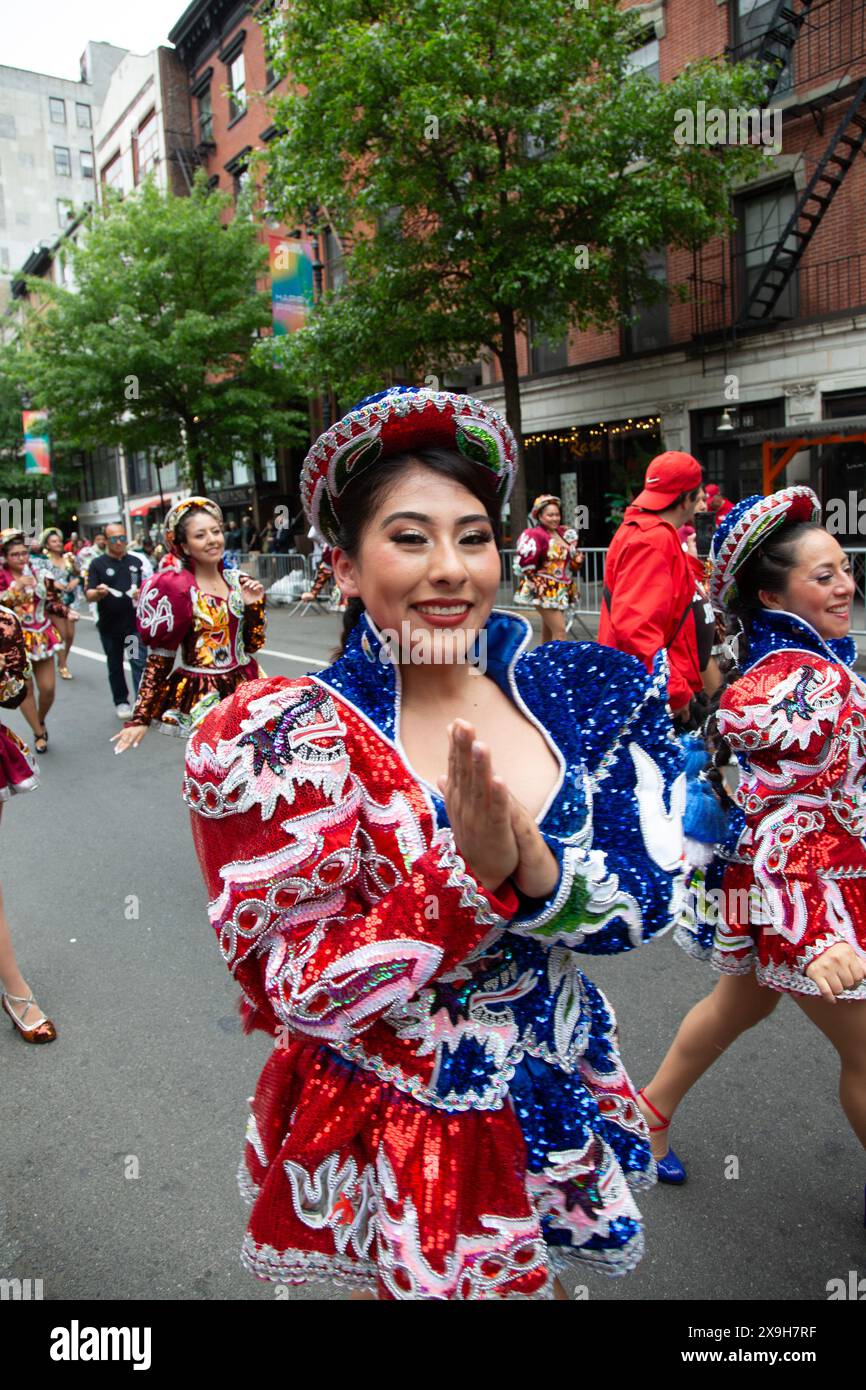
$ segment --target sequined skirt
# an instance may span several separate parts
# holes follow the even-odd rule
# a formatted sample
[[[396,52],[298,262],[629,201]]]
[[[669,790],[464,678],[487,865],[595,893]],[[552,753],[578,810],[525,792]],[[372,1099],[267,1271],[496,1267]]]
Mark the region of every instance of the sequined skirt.
[[[551,1297],[553,1274],[578,1261],[610,1274],[624,1274],[638,1262],[643,1250],[642,1223],[630,1189],[655,1182],[647,1132],[619,1060],[607,1079],[608,1051],[571,1075],[528,1056],[518,1063],[504,1107],[454,1113],[428,1107],[314,1042],[300,1039],[276,1047],[265,1067],[252,1102],[238,1184],[252,1211],[241,1257],[245,1267],[260,1278],[287,1284],[319,1279],[375,1290],[385,1299],[442,1300]]]
[[[771,924],[767,905],[757,887],[750,862],[734,862],[725,866],[715,859],[701,882],[701,871],[693,870],[689,881],[695,891],[689,909],[680,918],[673,937],[687,953],[710,964],[719,973],[735,975],[755,973],[758,982],[780,992],[818,996],[821,990],[790,961],[791,949]],[[811,911],[830,923],[866,959],[866,855],[862,865],[852,864],[845,868],[825,866],[825,872],[811,874]],[[866,1000],[866,980],[853,989],[842,992],[840,1000]],[[814,957],[823,943],[817,941]]]
[[[14,795],[35,789],[39,783],[38,773],[28,748],[15,733],[0,722],[0,802]]]
[[[234,692],[244,681],[262,678],[262,673],[257,662],[251,658],[245,665],[223,672],[191,672],[177,667],[162,688],[152,709],[153,726],[162,732],[187,738],[211,709]]]
[[[32,629],[21,624],[27,653],[31,663],[45,660],[54,655],[55,651],[62,650],[63,641],[55,627],[50,622],[40,629]]]
[[[565,611],[575,603],[576,585],[574,580],[563,581],[551,575],[543,574],[526,574],[521,579],[514,594],[514,602],[516,606]]]

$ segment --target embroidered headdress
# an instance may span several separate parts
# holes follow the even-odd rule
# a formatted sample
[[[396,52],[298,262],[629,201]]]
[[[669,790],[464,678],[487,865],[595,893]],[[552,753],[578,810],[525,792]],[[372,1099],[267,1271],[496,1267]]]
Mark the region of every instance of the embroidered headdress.
[[[165,520],[164,527],[166,542],[173,553],[183,559],[185,557],[179,542],[175,540],[177,524],[186,512],[192,509],[204,511],[222,525],[223,521],[223,514],[218,504],[207,498],[199,496],[193,496],[182,500],[170,510]]]
[[[513,432],[500,414],[485,404],[468,396],[416,387],[396,386],[363,400],[319,437],[306,456],[301,472],[301,500],[307,517],[319,537],[333,545],[337,540],[343,494],[352,481],[384,458],[415,449],[438,446],[453,448],[493,479],[501,502],[509,497],[516,472],[517,448]]]
[[[768,496],[752,495],[737,503],[716,527],[711,547],[712,571],[710,581],[710,598],[715,608],[724,609],[736,595],[736,575],[755,550],[771,534],[783,525],[807,521],[821,521],[821,505],[815,493],[808,486],[790,486]]]

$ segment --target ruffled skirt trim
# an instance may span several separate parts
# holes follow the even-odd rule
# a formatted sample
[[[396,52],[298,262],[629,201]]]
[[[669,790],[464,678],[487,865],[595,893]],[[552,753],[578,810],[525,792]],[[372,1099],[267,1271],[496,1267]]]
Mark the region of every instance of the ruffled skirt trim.
[[[581,1080],[536,1061],[503,1109],[451,1113],[427,1107],[314,1042],[296,1040],[275,1049],[260,1078],[248,1125],[244,1159],[239,1174],[240,1194],[253,1206],[241,1261],[257,1277],[291,1284],[323,1278],[358,1288],[374,1288],[386,1299],[443,1300],[551,1297],[553,1271],[582,1263],[614,1276],[630,1271],[643,1255],[642,1219],[629,1189],[654,1183],[654,1164],[640,1165],[646,1138],[638,1119],[628,1139],[602,1107]],[[516,1109],[543,1100],[548,1083],[570,1091],[583,1093],[583,1110],[574,1123],[581,1147],[527,1151]],[[610,1092],[610,1116],[623,1114],[623,1097]]]

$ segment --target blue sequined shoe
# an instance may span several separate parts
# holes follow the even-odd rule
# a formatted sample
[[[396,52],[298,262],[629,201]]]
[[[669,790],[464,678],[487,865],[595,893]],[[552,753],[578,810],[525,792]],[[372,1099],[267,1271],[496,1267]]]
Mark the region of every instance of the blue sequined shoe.
[[[687,1179],[686,1170],[672,1149],[669,1149],[667,1154],[662,1158],[656,1161],[657,1175],[660,1182],[672,1185],[682,1185]],[[637,1094],[647,1108],[662,1122],[657,1125],[647,1124],[651,1133],[663,1132],[669,1128],[670,1121],[649,1102],[643,1091],[639,1090]]]

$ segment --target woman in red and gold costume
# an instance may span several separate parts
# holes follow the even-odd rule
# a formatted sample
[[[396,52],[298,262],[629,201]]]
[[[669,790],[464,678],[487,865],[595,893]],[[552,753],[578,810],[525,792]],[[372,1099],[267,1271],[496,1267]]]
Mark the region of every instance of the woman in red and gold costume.
[[[565,613],[575,602],[576,576],[583,563],[583,555],[579,548],[577,531],[561,525],[561,499],[545,493],[537,498],[529,515],[529,526],[518,539],[515,567],[520,576],[514,603],[520,606],[533,606],[540,611],[542,624],[541,641],[566,640]]]
[[[24,1041],[35,1044],[52,1042],[57,1036],[53,1023],[42,1014],[18,966],[0,888],[0,1003]],[[13,709],[21,707],[27,694],[31,672],[24,633],[15,614],[6,608],[0,608],[0,707]],[[35,789],[40,781],[26,745],[0,721],[0,814],[4,802],[14,795]]]
[[[717,768],[735,753],[740,775],[728,816],[728,832],[705,871],[704,884],[674,937],[689,954],[708,961],[721,975],[713,991],[687,1014],[658,1072],[641,1095],[663,1181],[682,1183],[686,1170],[668,1146],[667,1130],[673,1113],[693,1085],[742,1033],[766,1019],[786,995],[836,1048],[840,1063],[840,1097],[845,1116],[866,1149],[866,699],[866,685],[853,668],[858,653],[849,633],[855,585],[850,563],[837,540],[820,525],[821,503],[808,487],[792,486],[769,496],[751,496],[735,504],[717,527],[712,544],[711,600],[739,628],[737,659],[720,700],[716,718]]]
[[[44,754],[48,745],[46,717],[54,701],[56,688],[55,654],[63,651],[63,640],[50,619],[55,616],[74,625],[79,616],[63,602],[52,578],[34,571],[29,564],[29,553],[23,531],[8,530],[0,533],[0,604],[13,610],[19,618],[33,671],[33,678],[21,703],[21,711],[34,733],[36,753]],[[38,705],[34,695],[34,683],[39,696]]]
[[[341,656],[316,675],[249,682],[207,716],[189,741],[185,788],[214,928],[226,963],[243,990],[245,1023],[276,1038],[253,1101],[240,1184],[253,1206],[242,1261],[259,1277],[285,1283],[328,1278],[393,1299],[449,1300],[565,1296],[554,1275],[584,1266],[616,1276],[635,1266],[643,1247],[642,1218],[631,1191],[654,1182],[647,1132],[620,1055],[613,1008],[579,967],[582,955],[630,950],[669,926],[681,856],[679,752],[667,714],[665,657],[651,676],[636,658],[590,643],[549,643],[532,650],[528,619],[493,609],[501,577],[500,518],[516,469],[516,441],[504,418],[477,399],[421,388],[392,388],[362,402],[315,442],[302,469],[301,494],[308,520],[333,548],[334,576],[348,600]]]
[[[264,594],[263,585],[236,570],[223,567],[225,549],[222,512],[216,503],[203,497],[190,497],[175,506],[166,519],[166,538],[181,568],[160,570],[143,585],[137,612],[138,637],[150,648],[132,717],[114,738],[117,753],[139,745],[152,721],[163,731],[186,737],[205,713],[244,682],[262,676],[253,654],[263,646],[265,633]],[[175,656],[180,650],[181,664],[175,668]]]

